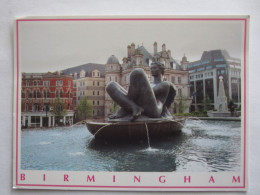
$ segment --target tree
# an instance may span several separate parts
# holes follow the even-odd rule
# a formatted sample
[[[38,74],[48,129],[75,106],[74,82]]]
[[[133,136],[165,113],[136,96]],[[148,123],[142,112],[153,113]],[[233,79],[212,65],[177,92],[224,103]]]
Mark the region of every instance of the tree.
[[[93,111],[93,107],[90,101],[88,101],[88,100],[85,96],[84,98],[80,100],[79,105],[77,107],[80,118],[81,117],[85,119],[90,116],[92,116]]]
[[[61,120],[66,113],[65,105],[64,104],[61,100],[62,99],[57,98],[56,100],[55,98],[55,101],[52,107],[52,110],[51,111],[54,116],[55,116],[56,124],[60,124],[60,118]]]

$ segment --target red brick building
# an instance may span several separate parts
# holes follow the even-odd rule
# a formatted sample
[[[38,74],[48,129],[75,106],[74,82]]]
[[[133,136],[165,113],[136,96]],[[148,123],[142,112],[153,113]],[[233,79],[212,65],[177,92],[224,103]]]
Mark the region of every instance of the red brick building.
[[[22,103],[21,107],[22,111],[22,119],[21,119],[23,127],[46,127],[55,126],[55,123],[57,123],[57,117],[51,111],[56,100],[62,101],[65,111],[66,109],[65,115],[60,119],[59,123],[62,122],[64,124],[73,124],[73,114],[74,116],[73,107],[73,80],[71,76],[65,75],[60,75],[58,72],[54,73],[47,72],[49,73],[22,73]]]

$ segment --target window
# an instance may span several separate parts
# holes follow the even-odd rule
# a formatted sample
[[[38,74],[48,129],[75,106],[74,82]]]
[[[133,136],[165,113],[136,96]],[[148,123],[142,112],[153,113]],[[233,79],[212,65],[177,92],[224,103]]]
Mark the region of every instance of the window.
[[[56,86],[63,86],[63,81],[61,80],[57,80],[56,82]]]
[[[69,111],[70,107],[70,104],[67,104],[67,108]]]
[[[63,98],[63,94],[62,91],[56,91],[56,98]]]
[[[25,111],[29,111],[29,104],[27,103],[26,102]]]
[[[30,86],[30,81],[26,81],[26,86]]]
[[[68,85],[70,88],[71,84],[71,81],[68,81]]]
[[[49,104],[47,103],[46,102],[43,106],[43,111],[49,111]]]
[[[172,76],[172,83],[175,83],[175,78],[176,77]]]
[[[97,101],[97,105],[99,105],[99,101]]]
[[[226,64],[220,64],[216,65],[216,68],[225,68],[226,66]]]
[[[40,125],[40,116],[31,116],[31,123],[34,124],[36,125],[34,126],[36,126]]]
[[[178,84],[181,84],[181,77],[178,77]]]
[[[95,91],[93,91],[93,95],[95,95]]]
[[[26,92],[26,97],[27,99],[30,98],[30,91],[28,89]]]
[[[93,86],[95,86],[95,81],[93,81]]]
[[[92,77],[100,77],[100,73],[99,70],[96,69],[92,71]],[[112,70],[112,65],[111,68]]]
[[[43,81],[43,85],[46,86],[50,86],[50,81]]]
[[[70,98],[70,91],[68,91],[67,94],[67,98]]]
[[[99,91],[97,91],[97,95],[99,95]]]
[[[197,71],[197,72],[205,70],[205,68],[203,66],[202,68],[198,68]]]
[[[95,101],[93,101],[93,105],[95,105]]]
[[[34,81],[33,84],[34,82],[34,86],[39,86],[40,81]]]
[[[99,80],[97,83],[98,87],[99,85]]]
[[[40,98],[40,92],[38,90],[33,92],[33,96],[36,100],[36,98]]]
[[[84,78],[85,76],[85,72],[86,71],[82,70],[80,72],[80,78]]]
[[[182,94],[182,89],[178,89],[178,95],[181,96]]]
[[[34,104],[33,107],[33,111],[39,111],[39,104]]]
[[[73,96],[76,97],[76,92],[75,93],[74,91]]]

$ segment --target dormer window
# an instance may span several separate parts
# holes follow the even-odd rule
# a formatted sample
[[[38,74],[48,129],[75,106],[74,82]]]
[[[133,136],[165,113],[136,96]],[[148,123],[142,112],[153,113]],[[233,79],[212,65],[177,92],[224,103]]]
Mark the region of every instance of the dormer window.
[[[93,70],[92,73],[92,77],[100,77],[100,71],[98,70]]]
[[[84,78],[85,76],[85,72],[86,71],[82,70],[80,72],[80,78]]]
[[[77,79],[77,73],[75,71],[74,75],[74,79]]]

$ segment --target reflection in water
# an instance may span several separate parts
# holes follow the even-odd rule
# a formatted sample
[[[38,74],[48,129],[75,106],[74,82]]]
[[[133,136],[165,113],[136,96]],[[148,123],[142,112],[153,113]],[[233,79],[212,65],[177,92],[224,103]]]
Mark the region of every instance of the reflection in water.
[[[161,139],[150,139],[150,147],[149,149],[147,140],[128,143],[111,143],[94,139],[85,126],[61,127],[45,130],[39,129],[22,131],[22,159],[21,168],[31,170],[62,170],[85,171],[138,171],[142,172],[149,171],[163,172],[167,171],[192,172],[240,171],[240,149],[241,131],[239,122],[221,121],[205,121],[191,120],[186,122],[182,132],[172,137]]]

